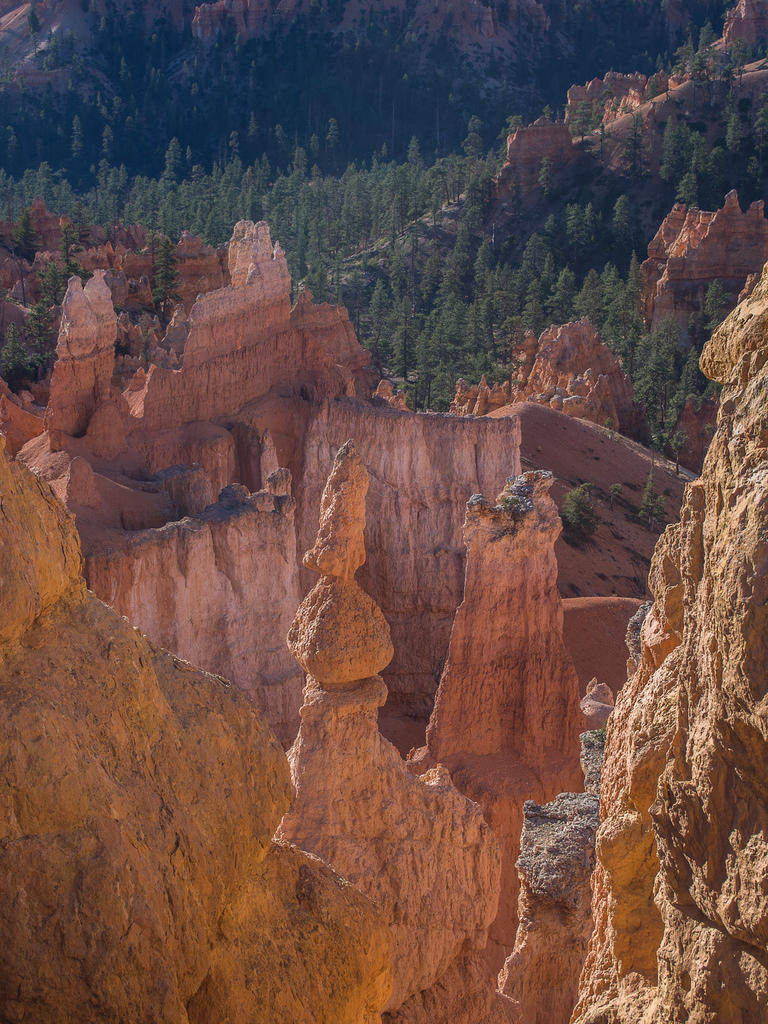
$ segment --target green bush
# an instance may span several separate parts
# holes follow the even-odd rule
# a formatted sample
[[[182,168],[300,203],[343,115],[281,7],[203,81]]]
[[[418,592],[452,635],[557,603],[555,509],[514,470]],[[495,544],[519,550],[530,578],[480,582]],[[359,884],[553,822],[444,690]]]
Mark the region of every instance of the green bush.
[[[575,540],[587,540],[591,538],[598,528],[599,520],[590,496],[590,483],[584,483],[570,491],[565,496],[561,513],[561,517],[566,537]]]

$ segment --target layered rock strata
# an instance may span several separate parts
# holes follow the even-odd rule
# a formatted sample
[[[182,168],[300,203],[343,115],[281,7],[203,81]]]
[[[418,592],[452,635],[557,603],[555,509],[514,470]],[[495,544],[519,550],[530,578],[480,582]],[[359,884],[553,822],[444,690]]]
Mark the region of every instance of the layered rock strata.
[[[595,861],[595,836],[599,823],[600,768],[603,754],[604,734],[600,732],[582,733],[582,765],[585,775],[585,793],[562,793],[543,807],[526,800],[517,868],[520,880],[519,923],[514,949],[499,977],[500,990],[510,998],[522,1024],[568,1024],[577,993],[580,974],[592,928],[590,880]]]
[[[223,679],[205,674],[158,648],[84,588],[80,549],[73,521],[43,482],[6,457],[0,440],[0,547],[4,608],[0,633],[0,676],[2,680],[0,876],[4,910],[0,924],[0,1015],[5,1021],[60,1022],[135,1020],[195,1024],[226,1020],[375,1023],[391,989],[389,935],[380,914],[368,900],[318,861],[271,837],[291,798],[290,777],[282,750],[250,702]]]
[[[765,521],[768,514],[768,417],[765,400],[768,377],[768,276],[765,272],[756,290],[720,326],[705,348],[701,362],[704,372],[723,386],[717,427],[699,480],[688,486],[679,522],[668,528],[655,550],[650,582],[655,603],[642,623],[637,668],[621,694],[608,727],[601,825],[597,838],[597,867],[593,881],[594,933],[581,982],[573,1022],[759,1021],[768,1014],[768,970],[765,953],[768,915],[763,883],[768,862],[768,816],[762,766],[768,755],[765,685],[768,581]]]
[[[479,803],[502,848],[502,890],[499,912],[491,930],[490,962],[497,971],[514,945],[517,922],[518,877],[514,866],[518,856],[524,803],[529,798],[543,804],[561,792],[579,790],[579,689],[576,674],[562,640],[563,611],[558,592],[554,545],[562,525],[549,493],[551,474],[533,471],[510,479],[494,505],[478,494],[469,499],[464,527],[467,559],[463,601],[454,619],[447,661],[427,730],[427,747],[412,757],[413,767],[444,763],[458,789]]]
[[[388,625],[376,603],[361,589],[354,576],[365,559],[364,532],[368,475],[351,441],[339,449],[322,498],[318,534],[303,563],[322,576],[301,604],[288,635],[288,645],[307,675],[299,734],[289,754],[296,795],[294,805],[281,824],[280,836],[317,855],[373,899],[389,921],[393,937],[392,966],[394,985],[386,1010],[405,1013],[397,1020],[450,1021],[474,1011],[462,981],[463,963],[485,945],[488,927],[497,912],[500,876],[499,850],[478,806],[459,794],[445,769],[438,766],[418,779],[409,773],[396,750],[379,733],[376,714],[386,698],[386,688],[379,674],[393,654]],[[424,1005],[431,1005],[431,1017],[423,1016]],[[487,998],[493,1001],[493,985],[488,984]]]
[[[733,307],[750,274],[760,273],[768,257],[768,225],[762,201],[752,203],[746,212],[742,212],[736,191],[730,191],[721,210],[711,212],[676,204],[662,223],[654,239],[649,243],[647,260],[642,265],[645,281],[646,318],[653,328],[669,317],[676,319],[685,337],[690,316],[703,308],[707,290],[711,282],[718,281],[724,289],[729,302]]]

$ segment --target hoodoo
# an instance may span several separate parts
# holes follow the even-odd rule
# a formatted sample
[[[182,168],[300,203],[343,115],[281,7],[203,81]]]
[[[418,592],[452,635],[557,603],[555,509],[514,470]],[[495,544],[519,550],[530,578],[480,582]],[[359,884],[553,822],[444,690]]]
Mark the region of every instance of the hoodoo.
[[[287,642],[307,675],[299,734],[289,754],[296,795],[293,806],[281,823],[280,836],[317,855],[374,900],[390,924],[393,939],[392,966],[394,985],[386,1019],[392,1022],[473,1022],[481,1012],[484,1020],[504,1022],[506,1006],[478,965],[478,955],[486,944],[488,927],[495,917],[499,898],[500,860],[497,844],[477,805],[456,791],[446,770],[438,766],[418,779],[409,772],[395,749],[378,732],[377,713],[386,698],[386,687],[378,674],[393,656],[389,628],[379,608],[353,578],[365,559],[364,535],[368,475],[353,444],[349,441],[339,449],[323,494],[316,542],[303,558],[306,567],[322,575],[299,608]]]
[[[510,478],[494,505],[478,494],[469,499],[464,527],[467,561],[463,601],[456,613],[446,664],[427,731],[427,746],[413,757],[414,766],[446,764],[458,789],[480,804],[502,847],[502,890],[498,916],[492,928],[490,958],[498,969],[514,944],[517,921],[518,878],[515,868],[523,822],[523,804],[528,798],[544,804],[561,792],[580,790],[579,739],[581,717],[577,674],[562,641],[563,611],[557,588],[557,566],[553,549],[562,525],[549,492],[551,476],[539,471]]]

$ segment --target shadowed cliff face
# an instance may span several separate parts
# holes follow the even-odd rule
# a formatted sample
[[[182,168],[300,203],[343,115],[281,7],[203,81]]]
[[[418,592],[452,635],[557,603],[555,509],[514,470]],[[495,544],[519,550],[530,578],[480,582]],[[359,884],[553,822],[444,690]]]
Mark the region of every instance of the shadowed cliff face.
[[[768,756],[768,719],[765,702],[768,649],[768,402],[768,274],[764,274],[754,293],[732,313],[707,344],[700,363],[706,375],[724,385],[717,427],[700,479],[687,489],[680,521],[666,530],[655,551],[650,580],[655,602],[641,629],[640,666],[622,691],[608,729],[601,825],[597,838],[598,867],[593,880],[595,931],[582,978],[574,1023],[694,1021],[728,1023],[763,1020],[768,1010],[768,905],[764,884],[768,871],[768,797],[762,768]]]
[[[149,1020],[171,1024],[208,1024],[227,1019],[345,1022],[376,1022],[390,989],[388,931],[370,902],[314,859],[270,839],[292,796],[288,767],[280,747],[250,702],[222,678],[207,675],[150,644],[137,630],[85,590],[75,524],[44,483],[6,457],[0,441],[0,555],[3,583],[3,613],[0,634],[0,887],[4,909],[0,929],[0,1017],[11,1022]]]

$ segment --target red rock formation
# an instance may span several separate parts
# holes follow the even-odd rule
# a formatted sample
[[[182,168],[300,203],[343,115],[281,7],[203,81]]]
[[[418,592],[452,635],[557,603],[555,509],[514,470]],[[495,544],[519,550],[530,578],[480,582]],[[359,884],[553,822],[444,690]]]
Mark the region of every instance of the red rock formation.
[[[463,509],[470,495],[479,491],[495,489],[511,473],[519,472],[519,423],[511,418],[498,425],[488,418],[473,420],[442,415],[405,413],[348,400],[324,403],[312,416],[303,439],[301,454],[293,461],[283,449],[279,458],[294,470],[299,550],[312,544],[325,470],[346,438],[355,437],[361,457],[371,470],[366,537],[368,561],[361,571],[361,583],[382,608],[392,630],[395,656],[384,676],[390,692],[390,702],[402,704],[410,713],[429,714],[446,655],[452,623],[464,587]],[[279,451],[283,442],[276,432]]]
[[[479,384],[468,386],[461,377],[457,380],[455,397],[450,406],[449,411],[452,415],[464,416],[469,415],[481,416],[509,404],[509,383],[505,381],[503,385],[495,384],[489,388],[484,374]]]
[[[290,496],[290,478],[278,482],[276,472],[265,485],[278,484],[281,494],[266,489],[251,495],[243,486],[232,485],[223,491],[217,503],[194,515],[181,494],[175,511],[188,517],[158,528],[128,533],[110,531],[102,548],[86,558],[88,585],[155,642],[203,668],[224,675],[252,697],[284,745],[289,746],[297,732],[302,679],[280,638],[286,633],[299,598],[293,500]],[[73,492],[68,503],[76,512],[82,504],[83,484]]]
[[[415,756],[414,764],[445,764],[459,790],[479,802],[502,848],[502,894],[497,918],[491,930],[490,963],[498,970],[514,944],[517,921],[518,881],[514,866],[519,850],[523,803],[530,797],[543,804],[560,792],[580,788],[578,738],[580,721],[578,680],[562,641],[562,608],[556,585],[557,569],[553,546],[562,526],[549,492],[551,475],[533,472],[509,480],[494,506],[478,494],[469,500],[464,529],[467,563],[463,601],[455,616],[447,661],[427,731],[427,746]]]
[[[643,625],[636,671],[620,695],[608,729],[602,793],[602,823],[597,836],[598,867],[593,878],[594,933],[581,982],[574,1023],[602,1020],[643,1021],[760,1021],[768,1014],[768,970],[765,962],[767,906],[762,883],[768,861],[768,822],[762,766],[768,756],[765,703],[767,556],[765,525],[768,506],[765,390],[767,386],[768,273],[756,289],[716,331],[702,355],[702,370],[723,385],[717,428],[700,479],[688,486],[680,521],[666,531],[656,548],[650,582],[655,602]]]
[[[520,881],[519,923],[514,949],[499,977],[500,991],[509,997],[523,1024],[568,1024],[577,993],[579,977],[592,929],[589,883],[595,860],[595,835],[599,822],[600,769],[603,755],[604,735],[599,732],[586,732],[581,738],[586,793],[562,793],[544,807],[526,800],[517,869]]]
[[[380,399],[387,403],[390,407],[403,411],[408,409],[405,393],[401,391],[396,391],[391,382],[385,379],[381,379],[372,397],[375,399]]]
[[[189,333],[178,323],[178,337],[164,353],[179,353],[180,370],[140,370],[121,396],[109,387],[106,400],[88,418],[82,437],[44,435],[26,446],[22,457],[46,478],[75,510],[86,553],[90,584],[123,613],[137,619],[152,637],[270,699],[264,711],[283,739],[298,710],[295,674],[286,672],[282,695],[271,653],[282,647],[282,617],[297,584],[297,566],[265,554],[250,531],[226,542],[242,553],[240,560],[223,557],[212,540],[226,531],[208,524],[160,529],[184,515],[197,515],[226,486],[240,482],[252,493],[268,487],[268,475],[280,465],[290,467],[297,482],[296,533],[303,547],[310,540],[328,462],[345,438],[355,433],[375,472],[371,500],[375,515],[369,524],[371,557],[363,578],[392,618],[398,651],[390,678],[396,694],[428,714],[444,657],[452,618],[461,595],[463,564],[459,510],[473,491],[495,487],[517,464],[517,422],[462,422],[450,417],[418,416],[351,400],[320,403],[313,399],[367,388],[366,360],[344,311],[314,305],[306,292],[290,310],[290,284],[281,250],[274,251],[265,226],[241,225],[231,247],[232,285],[205,295],[192,310]],[[197,466],[196,474],[174,475],[177,489],[193,478],[206,484],[197,498],[179,502],[168,492],[167,471],[176,466]],[[244,657],[235,622],[242,617],[265,631]],[[77,484],[85,479],[81,469],[72,478],[71,463],[80,457],[95,470],[88,501],[79,501]],[[75,372],[64,363],[58,368],[51,406],[71,408],[74,394],[57,390],[63,373]],[[82,429],[97,389],[89,377],[77,425]],[[84,325],[78,345],[92,351],[96,320]],[[99,355],[99,388],[113,378],[105,352]],[[273,462],[267,470],[263,465],[266,429],[274,434]],[[268,577],[255,584],[250,557],[258,552]],[[272,602],[278,590],[282,596],[271,616],[261,612],[265,596]],[[257,532],[257,516],[243,516],[237,522]],[[77,371],[94,362],[93,352]],[[178,612],[184,625],[171,625]]]
[[[522,194],[527,194],[540,188],[539,177],[543,160],[547,159],[551,161],[554,174],[577,158],[577,152],[573,145],[569,129],[565,123],[554,123],[542,117],[529,126],[519,128],[508,137],[506,162],[501,169],[497,181],[497,190],[501,195],[513,188],[518,188]]]
[[[322,496],[319,528],[315,544],[304,556],[304,564],[322,576],[300,606],[288,635],[290,649],[308,674],[299,734],[289,755],[296,792],[295,802],[281,824],[280,836],[319,856],[373,899],[391,925],[393,990],[386,1009],[393,1012],[434,986],[449,970],[486,944],[487,930],[497,911],[501,864],[497,846],[479,808],[456,792],[445,769],[437,768],[417,779],[409,773],[395,749],[378,733],[377,712],[387,695],[379,673],[393,655],[388,626],[379,608],[354,580],[365,559],[364,532],[368,475],[351,441],[339,449]],[[456,1013],[475,1010],[458,983],[439,1012],[421,1020],[435,1024],[456,1020]],[[461,972],[452,981],[461,982]]]
[[[630,435],[636,434],[639,428],[639,416],[633,402],[631,382],[587,318],[577,322],[549,328],[543,332],[538,340],[529,331],[524,341],[512,354],[519,362],[518,376],[510,382],[489,389],[484,377],[479,385],[468,389],[462,379],[458,380],[456,395],[449,411],[457,415],[485,415],[503,407],[509,403],[534,402],[603,426],[608,425]]]
[[[737,41],[746,43],[748,47],[753,47],[762,42],[768,37],[768,10],[763,0],[738,0],[737,4],[726,13],[723,34],[723,42],[726,47],[732,46]]]
[[[596,677],[587,684],[587,691],[581,702],[580,706],[583,714],[585,727],[590,730],[599,730],[604,728],[613,710],[615,699],[613,691],[607,684],[598,682]]]
[[[583,86],[574,85],[568,90],[565,117],[566,124],[572,124],[578,121],[581,106],[586,103],[592,108],[596,107],[602,111],[602,121],[606,125],[628,113],[634,112],[647,98],[648,80],[646,76],[637,72],[629,74],[625,74],[609,71],[604,78],[594,78]],[[654,75],[654,86],[658,89],[662,82]]]
[[[0,624],[0,691],[3,695],[0,740],[0,888],[4,909],[0,923],[0,1016],[6,1020],[75,1022],[143,1019],[161,1022],[231,1020],[375,1024],[391,988],[388,932],[381,915],[368,900],[318,861],[270,838],[292,798],[284,754],[250,702],[222,679],[206,675],[156,647],[84,588],[78,539],[71,519],[42,482],[4,454],[0,440],[0,561],[3,583],[3,615]]]
[[[12,393],[5,382],[0,378],[0,433],[5,437],[6,449],[11,456],[15,456],[26,443],[43,432],[44,426],[43,417],[39,413],[26,408],[19,397]]]
[[[768,226],[762,201],[753,203],[746,212],[742,213],[736,192],[732,191],[727,196],[722,209],[714,212],[703,211],[677,204],[663,222],[648,248],[648,258],[642,265],[646,283],[645,290],[646,318],[654,328],[665,318],[672,317],[677,321],[685,336],[690,315],[702,309],[708,286],[715,280],[719,281],[734,305],[750,274],[759,273],[768,258]]]

